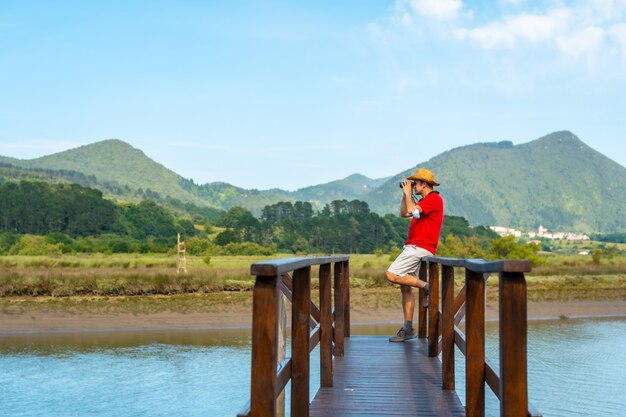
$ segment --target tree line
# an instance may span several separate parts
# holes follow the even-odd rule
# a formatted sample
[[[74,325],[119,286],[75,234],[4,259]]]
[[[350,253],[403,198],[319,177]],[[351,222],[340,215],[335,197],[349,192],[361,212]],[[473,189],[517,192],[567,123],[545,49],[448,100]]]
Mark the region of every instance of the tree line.
[[[24,181],[0,183],[0,253],[35,254],[39,252],[165,252],[173,250],[178,232],[188,239],[190,253],[199,254],[269,254],[277,252],[306,253],[363,253],[388,252],[403,245],[410,220],[391,214],[381,216],[370,211],[367,203],[359,200],[335,200],[317,212],[309,202],[281,202],[264,207],[259,218],[243,207],[234,207],[227,211],[201,208],[174,200],[168,208],[148,199],[137,203],[118,203],[105,199],[100,191],[75,184]],[[442,250],[449,248],[474,254],[489,247],[491,240],[497,237],[493,231],[483,227],[471,227],[463,217],[445,216],[442,234]]]
[[[381,216],[370,211],[367,203],[359,200],[336,200],[324,206],[320,211],[315,211],[309,202],[281,202],[263,207],[260,218],[254,217],[250,211],[240,207],[233,207],[220,218],[218,224],[225,228],[215,236],[213,243],[218,246],[249,242],[265,247],[275,246],[279,252],[310,253],[374,253],[378,251],[387,252],[403,245],[407,235],[410,219],[390,214]],[[471,237],[474,244],[483,249],[487,248],[491,240],[498,237],[493,231],[484,227],[471,227],[465,218],[454,216],[445,216],[442,236],[455,235],[460,242],[464,242]]]

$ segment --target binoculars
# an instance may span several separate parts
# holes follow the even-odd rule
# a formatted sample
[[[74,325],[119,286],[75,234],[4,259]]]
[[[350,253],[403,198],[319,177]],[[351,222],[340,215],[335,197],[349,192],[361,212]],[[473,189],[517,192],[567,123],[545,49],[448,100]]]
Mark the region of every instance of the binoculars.
[[[399,183],[399,187],[402,189],[407,180],[403,181],[402,181]],[[412,188],[415,185],[415,181],[411,180],[410,181]]]

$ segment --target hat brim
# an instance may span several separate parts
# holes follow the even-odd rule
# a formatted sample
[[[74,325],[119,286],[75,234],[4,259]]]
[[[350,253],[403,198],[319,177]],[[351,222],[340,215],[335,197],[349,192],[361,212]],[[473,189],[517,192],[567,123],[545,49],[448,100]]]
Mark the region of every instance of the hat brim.
[[[434,181],[433,181],[423,178],[412,176],[411,176],[406,179],[411,180],[415,180],[422,181],[428,183],[433,186],[439,186],[440,184]]]

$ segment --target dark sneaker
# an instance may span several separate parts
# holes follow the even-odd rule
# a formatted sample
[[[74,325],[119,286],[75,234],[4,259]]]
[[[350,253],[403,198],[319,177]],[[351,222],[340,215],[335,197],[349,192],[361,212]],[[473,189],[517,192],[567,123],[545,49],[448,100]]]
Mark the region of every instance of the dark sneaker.
[[[423,289],[425,294],[425,298],[424,301],[422,305],[423,308],[428,308],[429,306],[429,284],[427,283],[425,287]]]
[[[408,331],[407,331],[403,328],[401,328],[398,332],[396,336],[393,336],[389,338],[390,343],[391,342],[403,342],[407,340],[413,339],[417,337],[415,330],[416,329],[412,329]]]

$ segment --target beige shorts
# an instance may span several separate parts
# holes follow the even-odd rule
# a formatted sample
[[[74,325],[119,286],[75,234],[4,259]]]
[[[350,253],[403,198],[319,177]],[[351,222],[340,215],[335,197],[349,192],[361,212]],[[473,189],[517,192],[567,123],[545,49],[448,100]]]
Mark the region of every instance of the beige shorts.
[[[431,252],[413,245],[405,245],[403,250],[399,256],[393,262],[388,269],[389,272],[399,276],[405,276],[412,275],[417,277],[419,271],[421,258],[425,257],[434,256]]]

